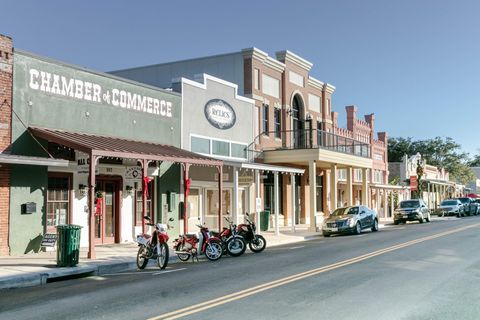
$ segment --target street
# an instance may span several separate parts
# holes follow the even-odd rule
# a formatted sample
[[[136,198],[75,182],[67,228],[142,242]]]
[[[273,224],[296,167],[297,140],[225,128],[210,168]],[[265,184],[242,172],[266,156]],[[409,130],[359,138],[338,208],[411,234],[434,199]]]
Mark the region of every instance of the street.
[[[247,249],[246,254],[239,258],[225,257],[217,262],[206,261],[171,264],[162,272],[152,264],[144,271],[133,270],[122,273],[50,283],[46,286],[0,291],[0,319],[221,319],[418,319],[479,319],[480,308],[480,216],[461,218],[434,218],[431,223],[411,223],[385,227],[378,232],[367,231],[357,236],[337,236],[272,248],[267,248],[263,253],[253,254]]]

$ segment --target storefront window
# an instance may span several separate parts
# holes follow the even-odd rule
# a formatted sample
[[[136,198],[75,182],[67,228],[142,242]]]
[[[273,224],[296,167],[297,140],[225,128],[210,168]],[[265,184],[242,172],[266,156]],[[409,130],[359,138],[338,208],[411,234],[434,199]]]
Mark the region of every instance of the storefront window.
[[[269,105],[267,104],[263,104],[263,108],[262,123],[262,129],[264,134],[268,135],[269,129],[269,120],[268,122],[269,116]]]
[[[47,231],[54,231],[57,225],[62,224],[67,224],[69,215],[69,204],[70,198],[69,193],[70,178],[67,176],[49,176],[48,179],[47,202]]]
[[[223,156],[227,156],[227,158],[230,154],[229,149],[229,144],[228,142],[212,140],[212,154],[217,155]]]
[[[210,140],[208,139],[191,136],[191,151],[194,152],[208,154],[210,154]]]
[[[281,109],[277,108],[275,108],[274,113],[274,119],[275,133],[275,137],[277,138],[281,138]]]
[[[233,143],[231,143],[231,156],[234,157],[238,158],[242,158],[246,159],[247,155],[246,154],[246,148],[247,146],[245,145]]]
[[[136,204],[135,209],[135,221],[137,226],[141,226],[142,224],[143,202],[143,191],[137,191],[136,193],[135,202]],[[153,194],[153,185],[154,185],[153,181],[148,184],[148,194],[146,204],[146,215],[150,217],[151,217],[151,213],[153,209],[153,200],[152,202]]]

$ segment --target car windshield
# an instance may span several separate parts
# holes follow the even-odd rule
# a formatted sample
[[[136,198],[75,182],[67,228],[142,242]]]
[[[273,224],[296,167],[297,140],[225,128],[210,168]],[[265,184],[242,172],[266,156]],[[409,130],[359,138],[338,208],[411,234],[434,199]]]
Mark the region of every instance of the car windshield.
[[[458,198],[458,200],[459,200],[464,204],[468,203],[469,202],[469,198]]]
[[[441,205],[451,206],[456,205],[457,205],[457,201],[455,200],[446,200],[442,202]]]
[[[351,215],[358,214],[359,208],[357,207],[345,207],[343,208],[339,208],[335,210],[332,214],[332,216],[341,216],[351,214]]]
[[[402,201],[400,204],[400,208],[415,208],[419,207],[419,201]]]

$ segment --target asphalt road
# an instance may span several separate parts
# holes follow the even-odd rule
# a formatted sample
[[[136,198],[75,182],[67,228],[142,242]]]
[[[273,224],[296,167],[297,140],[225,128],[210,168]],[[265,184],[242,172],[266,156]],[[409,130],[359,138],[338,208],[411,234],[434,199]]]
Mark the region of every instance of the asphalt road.
[[[0,319],[222,319],[457,319],[480,319],[480,216],[463,218],[440,218],[424,224],[412,223],[384,228],[377,232],[366,232],[358,236],[339,236],[272,248],[260,254],[248,253],[238,258],[226,257],[217,262],[183,263],[172,264],[164,272],[152,265],[143,272],[135,271],[52,283],[39,287],[0,291]]]

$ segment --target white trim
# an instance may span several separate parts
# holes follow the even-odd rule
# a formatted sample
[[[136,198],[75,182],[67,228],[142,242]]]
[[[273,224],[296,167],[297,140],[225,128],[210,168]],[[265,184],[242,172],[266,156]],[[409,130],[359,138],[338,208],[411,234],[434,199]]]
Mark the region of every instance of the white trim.
[[[203,83],[202,83],[182,77],[181,79],[182,83],[182,92],[183,90],[183,83],[189,84],[189,85],[206,90],[208,89],[207,86],[207,80],[219,83],[226,86],[230,87],[235,90],[234,91],[234,98],[238,100],[253,104],[255,104],[255,100],[242,96],[238,94],[238,85],[219,78],[213,76],[205,73],[203,73]]]
[[[202,155],[223,160],[226,159],[231,159],[235,160],[244,161],[248,158],[247,157],[243,158],[234,157],[230,154],[232,154],[232,143],[244,146],[247,148],[249,144],[245,142],[241,142],[229,140],[218,138],[210,137],[196,134],[190,133],[189,144],[190,142],[190,147],[189,151]],[[210,150],[210,154],[208,154],[192,151],[192,147],[191,142],[192,137],[194,137],[209,140]],[[229,156],[225,156],[213,154],[213,143],[214,139],[216,141],[227,143],[229,144]]]
[[[290,62],[308,71],[312,68],[313,64],[307,60],[297,55],[290,51],[286,50],[282,51],[276,52],[276,57],[278,60],[282,60]]]
[[[291,167],[279,166],[259,163],[247,162],[224,161],[224,165],[228,166],[239,167],[237,168],[256,170],[264,171],[279,172],[285,173],[304,174],[305,170]]]
[[[321,81],[314,78],[310,76],[308,78],[308,85],[312,87],[316,88],[322,91],[325,84]]]
[[[337,88],[332,85],[327,83],[325,83],[323,89],[325,91],[328,93],[333,94],[336,89]]]
[[[35,165],[43,166],[62,167],[67,167],[70,165],[68,160],[49,158],[38,157],[6,154],[0,153],[0,163],[7,164],[12,164]]]

